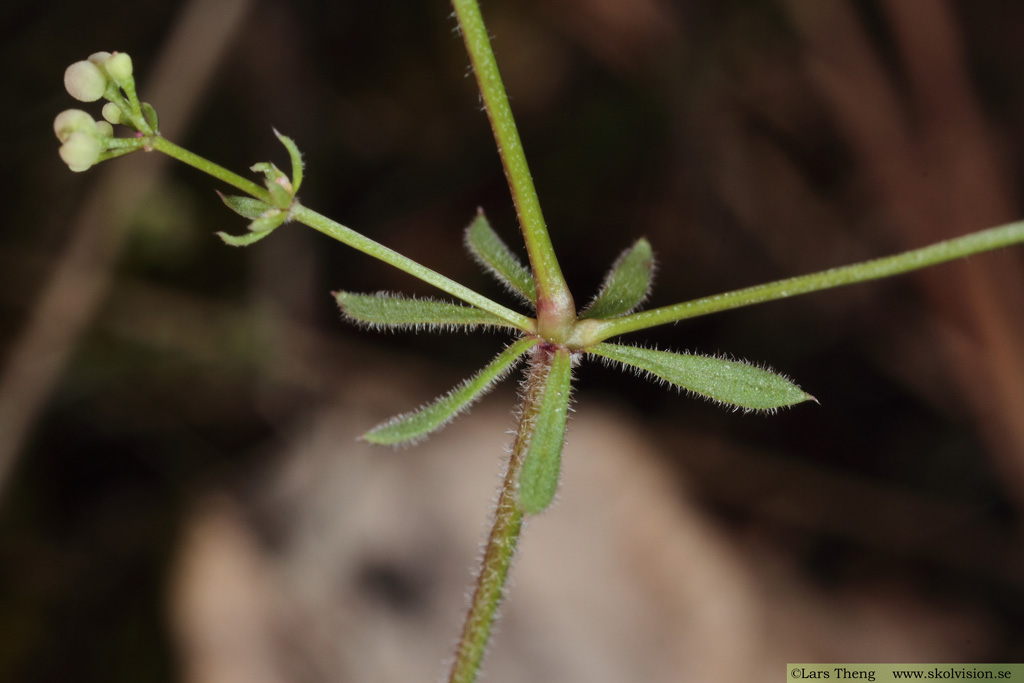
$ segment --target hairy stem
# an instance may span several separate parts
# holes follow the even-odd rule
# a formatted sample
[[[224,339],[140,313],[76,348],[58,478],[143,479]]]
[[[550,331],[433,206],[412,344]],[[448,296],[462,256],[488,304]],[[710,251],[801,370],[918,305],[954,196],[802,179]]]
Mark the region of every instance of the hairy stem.
[[[503,592],[523,521],[523,512],[518,501],[518,481],[536,423],[551,363],[550,354],[534,353],[528,370],[521,400],[517,432],[496,509],[494,523],[489,536],[469,611],[467,615],[449,679],[449,683],[471,683],[475,681],[489,640],[493,623]]]
[[[523,148],[485,26],[476,0],[452,0],[459,24],[491,125],[517,212],[536,282],[538,321],[543,336],[555,341],[566,332],[575,320],[575,305],[555,255]]]
[[[587,330],[587,342],[591,344],[618,335],[716,312],[807,293],[891,276],[1003,247],[1024,242],[1024,221],[985,230],[899,254],[806,275],[790,278],[603,321]]]

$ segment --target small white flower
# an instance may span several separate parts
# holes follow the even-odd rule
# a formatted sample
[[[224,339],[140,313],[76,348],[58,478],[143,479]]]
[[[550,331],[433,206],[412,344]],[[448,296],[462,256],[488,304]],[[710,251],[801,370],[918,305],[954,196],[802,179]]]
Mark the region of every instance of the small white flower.
[[[64,81],[65,87],[71,96],[81,101],[90,102],[100,99],[106,91],[107,83],[107,77],[95,63],[83,60],[70,65],[65,72]]]
[[[54,121],[54,131],[58,139],[62,142],[67,142],[71,135],[76,132],[80,132],[88,134],[95,134],[97,130],[97,125],[94,119],[87,112],[77,109],[69,109],[58,114]]]
[[[133,70],[132,60],[127,53],[114,53],[106,60],[105,65],[106,72],[113,80],[119,84],[123,84],[132,78]]]
[[[112,56],[110,52],[96,52],[89,56],[88,60],[103,70],[107,61]]]
[[[60,149],[59,153],[63,161],[67,164],[71,171],[78,172],[84,171],[98,162],[103,148],[99,140],[93,135],[78,131],[71,133]]]
[[[102,109],[102,115],[105,120],[112,124],[118,124],[122,122],[123,114],[120,108],[114,102],[107,102]]]

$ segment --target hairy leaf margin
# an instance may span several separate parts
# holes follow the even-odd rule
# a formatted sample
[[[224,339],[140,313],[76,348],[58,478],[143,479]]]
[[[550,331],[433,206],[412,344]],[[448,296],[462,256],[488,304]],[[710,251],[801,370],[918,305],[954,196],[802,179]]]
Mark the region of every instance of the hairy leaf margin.
[[[630,368],[649,378],[653,378],[719,403],[747,412],[773,412],[777,409],[810,400],[817,402],[815,398],[802,390],[788,378],[776,372],[741,361],[606,343],[600,343],[586,350],[588,355],[597,356],[602,360]]]
[[[563,347],[556,347],[551,353],[550,365],[534,368],[535,372],[546,372],[546,376],[531,378],[527,381],[538,381],[541,385],[535,388],[542,395],[535,397],[537,414],[529,416],[533,421],[528,448],[520,473],[518,495],[520,506],[526,514],[537,514],[545,510],[552,502],[559,482],[561,466],[561,456],[564,445],[571,394],[572,361],[570,352]]]
[[[632,246],[621,253],[609,270],[594,300],[580,313],[579,317],[603,319],[625,315],[637,309],[646,299],[650,292],[655,266],[651,244],[644,238],[640,238]]]
[[[430,298],[416,298],[385,292],[362,294],[340,291],[333,294],[346,320],[359,326],[381,330],[448,331],[478,328],[498,328],[517,329],[510,323],[482,309],[453,302]]]
[[[446,394],[414,411],[396,416],[384,422],[365,433],[361,438],[371,443],[385,445],[406,445],[415,443],[445,426],[458,415],[466,410],[505,377],[528,350],[540,343],[536,337],[524,337],[511,344],[477,374],[465,380]]]
[[[532,273],[519,260],[490,225],[484,214],[481,210],[465,231],[465,245],[472,257],[488,272],[512,293],[520,297],[526,302],[536,306],[536,286]]]

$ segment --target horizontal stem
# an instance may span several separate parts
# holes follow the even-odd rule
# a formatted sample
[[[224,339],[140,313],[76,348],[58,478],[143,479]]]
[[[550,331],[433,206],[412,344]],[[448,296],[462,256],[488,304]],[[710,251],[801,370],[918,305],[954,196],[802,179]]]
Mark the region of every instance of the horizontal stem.
[[[716,312],[817,291],[891,276],[987,251],[1024,242],[1024,221],[981,231],[896,255],[773,282],[599,322],[588,338],[592,343],[618,335]]]

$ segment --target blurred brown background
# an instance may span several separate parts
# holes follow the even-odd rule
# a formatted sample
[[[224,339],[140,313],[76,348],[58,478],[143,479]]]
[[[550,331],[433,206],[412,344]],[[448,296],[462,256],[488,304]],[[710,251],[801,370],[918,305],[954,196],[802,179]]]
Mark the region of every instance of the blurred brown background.
[[[197,172],[143,154],[73,175],[59,162],[51,119],[74,103],[61,88],[63,68],[97,50],[131,53],[142,97],[155,105],[167,136],[237,172],[267,158],[286,163],[271,126],[293,137],[306,155],[303,202],[464,283],[503,297],[462,253],[461,230],[480,205],[511,244],[519,240],[505,183],[448,4],[438,1],[302,2],[196,0],[191,3],[24,3],[2,9],[8,201],[0,241],[0,679],[14,681],[381,681],[434,679],[453,642],[511,423],[512,383],[419,450],[369,451],[354,438],[374,423],[443,392],[498,352],[498,336],[375,335],[340,323],[330,290],[429,292],[425,286],[302,227],[287,226],[248,250],[224,247],[212,233],[245,229]],[[907,277],[712,316],[653,331],[644,338],[663,347],[747,357],[785,372],[822,401],[769,417],[729,413],[592,364],[581,367],[560,505],[530,524],[488,670],[494,681],[781,681],[786,661],[1023,661],[1024,571],[1019,512],[1024,499],[1024,255],[1019,247]],[[1024,126],[1024,5],[1014,0],[491,1],[483,5],[563,270],[583,305],[620,249],[645,234],[660,261],[653,306],[886,254],[1019,218]]]

